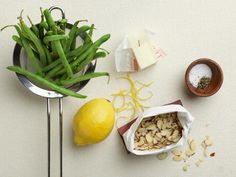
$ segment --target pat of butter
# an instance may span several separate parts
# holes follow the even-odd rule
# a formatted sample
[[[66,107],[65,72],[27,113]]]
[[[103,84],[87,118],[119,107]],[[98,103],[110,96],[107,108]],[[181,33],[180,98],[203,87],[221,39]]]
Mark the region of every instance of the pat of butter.
[[[156,34],[148,30],[142,30],[142,31],[128,35],[125,36],[123,40],[119,45],[115,52],[115,62],[116,70],[119,72],[135,72],[140,71],[145,68],[155,63],[160,59],[166,55],[164,51],[156,45]]]
[[[148,43],[145,43],[143,44],[139,47],[133,48],[134,54],[138,64],[139,68],[139,69],[143,69],[155,63],[156,63],[157,59],[156,61],[153,51],[151,47]]]
[[[144,32],[143,32],[138,35],[139,36],[133,37],[129,37],[128,42],[129,40],[129,44],[133,51],[137,62],[140,70],[141,70],[147,67],[152,65],[157,62],[157,57],[155,56],[155,52],[154,48],[151,44],[148,38]]]

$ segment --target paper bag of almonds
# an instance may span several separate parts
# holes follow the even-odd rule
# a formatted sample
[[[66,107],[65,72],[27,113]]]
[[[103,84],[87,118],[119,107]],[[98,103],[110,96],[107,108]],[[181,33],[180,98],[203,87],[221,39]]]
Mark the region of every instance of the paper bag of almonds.
[[[183,106],[175,104],[171,104],[173,105],[168,105],[150,108],[145,111],[140,115],[138,117],[132,124],[129,128],[122,136],[127,149],[130,152],[137,155],[148,155],[157,154],[168,151],[174,148],[181,146],[187,139],[188,134],[190,130],[191,125],[194,119],[191,115]]]

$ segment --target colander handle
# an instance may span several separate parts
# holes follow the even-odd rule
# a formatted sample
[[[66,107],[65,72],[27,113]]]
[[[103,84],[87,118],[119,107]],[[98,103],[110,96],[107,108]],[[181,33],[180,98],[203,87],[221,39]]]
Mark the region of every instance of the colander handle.
[[[63,177],[63,109],[62,98],[57,99],[59,100],[59,141],[60,161],[60,177]],[[51,111],[50,100],[51,99],[47,98],[47,138],[48,154],[47,153],[48,157],[47,159],[48,161],[47,166],[48,164],[48,177],[50,177],[51,171]]]
[[[51,150],[50,152],[51,146],[51,111],[50,100],[51,99],[47,98],[47,144],[48,152],[47,157],[48,155],[47,161],[48,159],[47,163],[48,169],[48,177],[50,177],[50,167],[51,169],[50,165],[50,161],[51,153],[50,155]]]
[[[63,109],[62,98],[59,98],[59,137],[60,149],[59,147],[60,153],[60,177],[63,177]]]

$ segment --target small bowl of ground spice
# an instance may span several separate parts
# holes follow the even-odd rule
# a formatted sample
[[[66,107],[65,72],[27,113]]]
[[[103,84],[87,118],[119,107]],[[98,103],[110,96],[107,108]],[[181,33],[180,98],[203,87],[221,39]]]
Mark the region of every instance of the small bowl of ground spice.
[[[216,93],[220,88],[223,82],[223,72],[219,64],[212,60],[207,58],[201,58],[197,60],[196,60],[189,65],[185,74],[185,82],[188,89],[191,93],[197,96],[204,97],[210,96]]]

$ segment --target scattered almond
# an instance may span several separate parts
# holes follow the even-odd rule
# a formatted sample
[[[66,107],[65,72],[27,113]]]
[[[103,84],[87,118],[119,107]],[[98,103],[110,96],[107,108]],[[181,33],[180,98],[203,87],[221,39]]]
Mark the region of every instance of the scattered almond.
[[[203,161],[203,159],[198,159],[197,163],[196,161],[195,164],[198,168],[199,167]]]
[[[184,169],[182,170],[186,172],[188,169],[188,167],[191,165],[185,164],[182,169]]]
[[[179,149],[175,149],[171,151],[173,155],[178,156],[182,155],[182,151],[179,150]]]
[[[190,157],[194,155],[195,153],[195,152],[189,149],[188,150],[187,149],[185,153],[186,155],[186,156]]]
[[[159,154],[158,153],[157,157],[159,160],[163,160],[167,158],[168,157],[168,153],[166,152],[164,152]]]
[[[150,143],[152,142],[152,136],[150,134],[146,134],[145,139],[146,137],[147,142]]]
[[[192,151],[196,151],[196,143],[193,139],[190,144],[190,148]]]
[[[173,156],[173,160],[176,161],[182,161],[184,159],[183,156]]]

